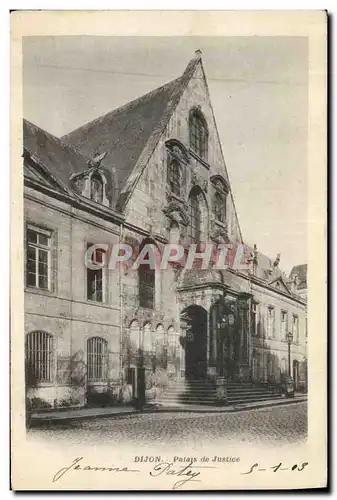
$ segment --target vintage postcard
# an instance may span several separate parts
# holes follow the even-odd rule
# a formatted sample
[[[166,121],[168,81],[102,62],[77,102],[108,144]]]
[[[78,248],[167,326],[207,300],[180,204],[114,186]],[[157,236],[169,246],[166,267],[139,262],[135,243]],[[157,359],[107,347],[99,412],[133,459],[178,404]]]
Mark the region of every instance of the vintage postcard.
[[[16,11],[11,17],[11,261],[12,489],[17,490],[231,490],[324,488],[327,484],[326,194],[326,13],[322,11],[235,12],[187,11],[87,11]]]

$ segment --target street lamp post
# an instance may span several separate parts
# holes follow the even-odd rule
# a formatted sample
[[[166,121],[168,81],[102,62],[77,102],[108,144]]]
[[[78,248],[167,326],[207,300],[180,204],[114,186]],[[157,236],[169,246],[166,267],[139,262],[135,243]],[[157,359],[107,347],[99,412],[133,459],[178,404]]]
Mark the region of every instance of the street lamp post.
[[[293,341],[293,335],[290,331],[287,335],[288,351],[288,376],[291,377],[291,345]]]

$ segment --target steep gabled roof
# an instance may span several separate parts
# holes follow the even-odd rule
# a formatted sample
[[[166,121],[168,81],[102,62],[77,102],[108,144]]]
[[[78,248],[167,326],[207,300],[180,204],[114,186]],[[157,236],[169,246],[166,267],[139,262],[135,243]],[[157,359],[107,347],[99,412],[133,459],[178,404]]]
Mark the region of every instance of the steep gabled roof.
[[[303,264],[295,266],[291,270],[289,278],[293,279],[296,274],[298,277],[298,284],[297,289],[302,289],[307,287],[307,264]]]
[[[25,153],[29,155],[40,167],[40,172],[36,169],[29,168],[27,164],[24,171],[25,175],[32,179],[42,182],[48,182],[46,174],[47,171],[64,185],[70,188],[70,176],[74,173],[84,171],[89,160],[81,154],[62,142],[60,139],[52,135],[28,121],[23,119],[23,145]]]
[[[200,59],[200,54],[191,60],[182,76],[147,94],[142,96],[107,114],[92,121],[61,138],[63,142],[74,147],[85,155],[91,157],[96,153],[106,153],[103,163],[106,168],[113,170],[118,189],[120,195],[119,206],[122,207],[148,158],[152,153],[160,137],[168,122],[174,108],[178,102]]]

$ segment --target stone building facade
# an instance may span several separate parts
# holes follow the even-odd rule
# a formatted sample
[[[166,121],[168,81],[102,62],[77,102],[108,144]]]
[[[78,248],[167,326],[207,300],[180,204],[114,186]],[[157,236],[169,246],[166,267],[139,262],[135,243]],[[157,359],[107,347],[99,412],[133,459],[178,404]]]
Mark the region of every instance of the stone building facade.
[[[200,252],[202,243],[226,244],[236,250],[243,241],[216,125],[199,50],[181,77],[60,138],[55,137],[26,120],[23,125],[23,146],[25,218],[25,334],[28,398],[54,406],[83,405],[94,394],[108,391],[117,400],[127,401],[136,396],[137,386],[135,379],[138,366],[145,367],[146,395],[154,399],[162,386],[183,378],[215,381],[218,377],[233,380],[277,383],[285,372],[289,373],[286,336],[290,330],[293,334],[291,370],[298,388],[305,382],[306,300],[297,293],[296,285],[279,270],[279,257],[272,261],[253,248],[246,246],[246,269],[186,268],[180,262],[152,270],[146,264],[134,269],[129,265],[91,270],[85,262],[86,250],[96,244],[95,260],[107,263],[109,248],[125,242],[133,248],[132,263],[145,245],[152,245],[159,260],[167,243],[181,243],[187,250],[193,243]]]

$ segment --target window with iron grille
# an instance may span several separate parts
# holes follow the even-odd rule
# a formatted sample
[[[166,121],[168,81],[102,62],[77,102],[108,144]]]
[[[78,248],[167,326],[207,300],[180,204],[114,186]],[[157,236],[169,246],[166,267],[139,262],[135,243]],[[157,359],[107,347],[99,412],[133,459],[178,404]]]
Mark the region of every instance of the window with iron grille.
[[[181,181],[181,175],[179,163],[177,161],[173,160],[170,165],[169,168],[169,185],[171,192],[178,196],[180,196]]]
[[[199,156],[204,159],[208,158],[207,157],[207,145],[208,137],[206,125],[205,120],[202,114],[197,111],[193,111],[190,115],[189,125],[190,135],[190,146],[193,151]]]
[[[201,223],[202,219],[200,201],[200,194],[197,189],[193,188],[189,197],[189,237],[191,242],[195,243],[199,243],[201,239]]]
[[[87,268],[87,299],[92,301],[103,302],[104,298],[105,273],[106,271],[104,267],[105,251],[102,249],[97,248],[93,253],[92,258],[92,263],[99,265],[103,264],[103,266],[98,269],[91,269]],[[89,248],[93,245],[89,244],[87,248]]]
[[[89,382],[103,382],[107,380],[108,376],[108,344],[106,340],[100,337],[94,337],[87,340],[87,377]]]
[[[41,383],[42,382],[49,383],[53,382],[54,376],[54,353],[53,336],[43,331],[35,331],[28,334],[26,338],[26,364],[28,377],[33,377],[37,383]]]
[[[220,221],[221,222],[225,222],[226,218],[226,202],[225,195],[219,192],[216,192],[214,196],[213,208],[213,212],[216,220]]]
[[[26,252],[27,256],[26,275],[26,282],[27,286],[48,290],[50,289],[51,267],[51,231],[49,231],[31,226],[28,226],[27,231],[27,237]]]
[[[92,200],[98,203],[102,203],[103,199],[103,182],[101,177],[99,173],[93,173],[90,180],[90,196]]]
[[[139,287],[139,303],[140,307],[151,309],[155,308],[154,307],[155,289],[155,270],[150,268],[148,264],[141,264],[138,269]]]

